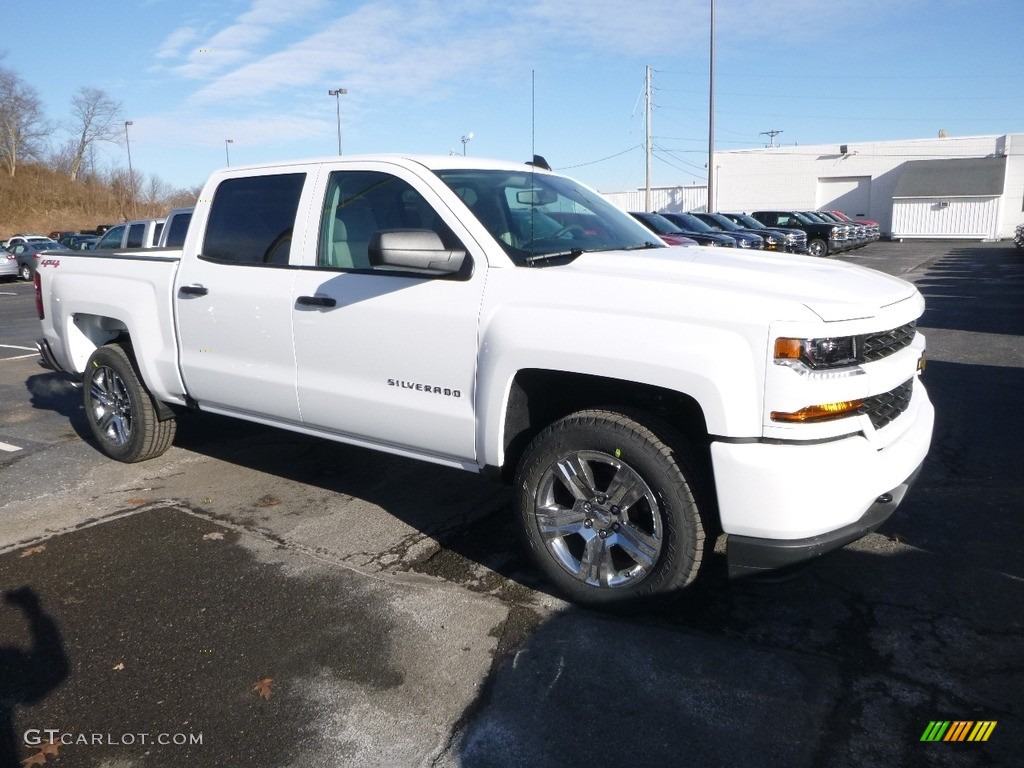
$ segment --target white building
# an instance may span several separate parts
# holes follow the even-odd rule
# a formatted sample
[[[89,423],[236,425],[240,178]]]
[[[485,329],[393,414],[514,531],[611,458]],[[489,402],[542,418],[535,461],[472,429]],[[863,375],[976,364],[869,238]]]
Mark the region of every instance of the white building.
[[[839,209],[853,216],[878,220],[883,234],[896,238],[1010,239],[1017,224],[1024,223],[1024,133],[991,136],[955,137],[901,141],[805,146],[785,146],[721,152],[715,155],[715,199],[709,208],[724,211]],[[653,209],[669,211],[701,209],[707,199],[691,187],[659,188]],[[607,197],[623,208],[642,209],[643,191],[611,194]]]

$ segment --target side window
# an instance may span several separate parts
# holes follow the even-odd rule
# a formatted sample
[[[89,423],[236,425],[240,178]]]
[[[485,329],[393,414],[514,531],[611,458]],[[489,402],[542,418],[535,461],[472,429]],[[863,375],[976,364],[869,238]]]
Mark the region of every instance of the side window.
[[[139,248],[143,247],[143,239],[145,228],[145,223],[137,223],[129,226],[126,244],[126,248]]]
[[[287,264],[289,260],[292,232],[306,173],[293,173],[228,179],[218,186],[214,196],[206,229],[201,257],[207,259],[249,264]]]
[[[172,219],[166,244],[167,247],[179,248],[183,245],[188,226],[193,213],[183,213],[176,216]]]
[[[158,243],[164,224],[163,222],[156,222],[154,225],[152,237],[151,241],[150,246],[154,246]]]
[[[460,248],[458,240],[425,199],[407,182],[389,174],[372,171],[335,171],[330,174],[322,211],[317,260],[318,266],[349,270],[372,270],[368,254],[369,243],[374,233],[381,230],[412,229],[426,229],[437,233],[447,248]]]
[[[120,247],[122,237],[125,227],[123,226],[117,226],[108,230],[97,243],[96,249],[116,249]]]

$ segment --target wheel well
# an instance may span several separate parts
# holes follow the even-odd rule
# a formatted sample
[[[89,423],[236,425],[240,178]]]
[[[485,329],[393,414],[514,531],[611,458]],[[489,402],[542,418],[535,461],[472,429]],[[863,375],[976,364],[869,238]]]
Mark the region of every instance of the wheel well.
[[[510,482],[523,452],[536,435],[547,426],[570,413],[589,408],[630,409],[643,411],[667,423],[689,441],[698,458],[710,469],[710,448],[707,428],[703,412],[696,400],[685,394],[655,386],[597,376],[549,370],[531,369],[520,371],[513,381],[505,417],[504,442],[504,463],[501,469],[501,477]]]
[[[123,322],[108,317],[84,313],[76,313],[67,327],[67,340],[69,351],[77,370],[84,370],[85,363],[95,349],[115,340],[129,340],[128,330]]]

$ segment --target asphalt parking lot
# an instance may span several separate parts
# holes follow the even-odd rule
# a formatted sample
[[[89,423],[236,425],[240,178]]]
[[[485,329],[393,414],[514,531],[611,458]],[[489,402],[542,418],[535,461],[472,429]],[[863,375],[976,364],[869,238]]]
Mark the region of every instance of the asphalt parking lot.
[[[29,284],[0,284],[0,586],[9,596],[0,606],[0,765],[113,766],[731,766],[978,766],[1019,764],[1024,745],[1024,491],[1019,400],[1024,393],[1024,254],[1005,243],[877,243],[843,258],[913,280],[929,302],[920,325],[929,342],[926,384],[938,412],[933,447],[917,484],[895,515],[876,533],[777,582],[727,582],[717,559],[696,585],[668,609],[627,618],[576,610],[548,593],[518,549],[508,510],[509,491],[480,477],[220,418],[189,416],[168,454],[137,466],[109,462],[90,444],[77,390],[37,365],[30,349],[37,327]],[[985,742],[921,741],[934,721],[996,723]]]

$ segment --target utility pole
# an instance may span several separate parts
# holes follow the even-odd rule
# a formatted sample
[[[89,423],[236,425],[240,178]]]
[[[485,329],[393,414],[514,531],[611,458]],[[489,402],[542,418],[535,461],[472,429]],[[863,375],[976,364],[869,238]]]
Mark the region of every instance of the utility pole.
[[[774,141],[775,137],[783,132],[782,130],[774,130],[770,130],[762,132],[758,135],[766,135],[770,137],[770,142],[769,147],[774,148],[775,146]]]
[[[716,207],[715,200],[715,155],[714,133],[715,111],[715,80],[714,76],[715,54],[715,2],[711,0],[710,7],[710,46],[709,69],[709,119],[708,156],[707,211],[714,211]]]
[[[337,130],[338,140],[338,152],[339,156],[342,155],[342,134],[340,112],[340,95],[346,95],[348,92],[346,88],[338,88],[336,89],[329,89],[328,94],[336,97]]]
[[[645,88],[645,145],[646,167],[645,202],[644,210],[650,212],[652,208],[652,191],[651,180],[652,174],[651,117],[652,113],[651,84],[651,67],[646,65]]]
[[[133,121],[128,120],[124,122],[126,140],[126,144],[129,170],[129,184],[131,193],[132,205],[132,213],[133,217],[137,217],[136,206],[136,198],[135,181],[133,172],[130,148],[130,142],[128,128],[133,125]]]

